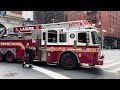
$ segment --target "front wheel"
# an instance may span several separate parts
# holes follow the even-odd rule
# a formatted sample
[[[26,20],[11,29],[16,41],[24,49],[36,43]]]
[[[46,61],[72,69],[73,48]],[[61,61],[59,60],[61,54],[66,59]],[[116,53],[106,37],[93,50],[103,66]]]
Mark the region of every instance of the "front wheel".
[[[75,55],[70,53],[67,53],[63,55],[61,59],[61,66],[65,69],[69,69],[70,70],[71,69],[75,69],[76,68],[78,64],[77,59]]]

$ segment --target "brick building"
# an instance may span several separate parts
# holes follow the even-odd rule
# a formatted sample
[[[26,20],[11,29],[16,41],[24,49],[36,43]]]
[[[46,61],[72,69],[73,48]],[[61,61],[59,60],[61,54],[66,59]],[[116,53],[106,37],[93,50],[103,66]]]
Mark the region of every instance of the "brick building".
[[[104,34],[104,44],[105,48],[107,46],[116,47],[120,47],[120,11],[34,11],[33,14],[33,23],[35,24],[40,23],[38,24],[42,23],[46,23],[59,22],[69,21],[80,20],[91,20],[96,26],[100,31],[101,33],[102,31],[101,35],[103,35],[103,34],[102,30],[106,30],[106,32]]]
[[[104,46],[110,46],[114,48],[119,47],[120,47],[120,12],[118,11],[98,11],[96,15],[97,19],[97,23],[96,24],[98,28],[99,26],[100,30],[106,30],[105,34],[103,31],[104,35]]]
[[[34,11],[33,14],[33,23],[35,24],[39,24],[50,23],[55,22],[53,23],[58,22],[64,22],[65,21],[65,17],[64,13],[65,15],[64,11]]]
[[[70,21],[81,20],[87,19],[87,16],[86,11],[64,11],[66,12],[65,16],[66,14],[66,21]]]
[[[95,24],[98,29],[100,30],[101,34],[102,36],[103,34],[104,40],[104,47],[108,46],[116,48],[114,47],[120,47],[120,11],[67,11],[66,18],[67,16],[67,21],[79,20],[83,20],[88,19],[86,20],[91,20],[93,24]],[[102,32],[102,30],[106,30],[106,32]]]

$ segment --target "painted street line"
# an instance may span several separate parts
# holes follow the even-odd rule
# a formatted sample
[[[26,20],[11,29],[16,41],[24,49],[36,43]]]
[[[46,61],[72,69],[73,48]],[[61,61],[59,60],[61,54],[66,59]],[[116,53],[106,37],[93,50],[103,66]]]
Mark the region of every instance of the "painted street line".
[[[120,62],[115,62],[117,63],[114,63],[106,65],[101,66],[101,68],[105,68],[110,67],[115,65],[120,64]]]
[[[117,68],[109,71],[115,73],[119,71],[120,71],[120,67]]]
[[[56,79],[72,79],[70,78],[55,72],[45,69],[44,68],[33,65],[33,68],[31,69],[33,69],[40,72],[50,76],[51,77],[55,78]]]

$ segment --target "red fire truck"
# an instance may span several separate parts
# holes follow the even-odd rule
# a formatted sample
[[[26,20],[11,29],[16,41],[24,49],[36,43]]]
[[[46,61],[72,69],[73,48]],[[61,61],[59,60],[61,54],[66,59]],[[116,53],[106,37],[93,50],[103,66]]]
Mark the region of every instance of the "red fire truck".
[[[0,32],[0,61],[6,61],[10,63],[14,62],[16,60],[24,60],[25,54],[25,46],[28,42],[30,46],[34,46],[32,42],[31,33],[32,30],[36,29],[40,29],[40,26],[22,26],[20,27],[15,27],[10,30],[5,30],[7,29],[3,28],[2,29]],[[7,31],[11,31],[9,32],[7,34]]]
[[[90,21],[86,20],[80,20],[78,21],[74,21],[55,23],[45,24],[35,25],[40,27],[40,29],[37,29],[31,30],[31,35],[30,33],[31,38],[22,40],[19,39],[13,40],[8,39],[4,40],[5,39],[0,40],[0,52],[1,52],[0,56],[2,57],[3,56],[5,57],[6,61],[11,62],[15,61],[15,59],[24,59],[25,53],[25,46],[28,42],[31,48],[33,48],[34,52],[34,59],[38,60],[41,62],[45,62],[48,64],[52,64],[54,63],[59,64],[65,69],[73,69],[77,67],[79,65],[88,64],[89,66],[102,65],[103,65],[103,61],[104,57],[105,56],[101,55],[101,51],[98,31],[93,25]],[[16,30],[19,32],[20,30]],[[2,61],[3,59],[1,58],[1,60]],[[21,31],[25,31],[23,30],[21,30]]]

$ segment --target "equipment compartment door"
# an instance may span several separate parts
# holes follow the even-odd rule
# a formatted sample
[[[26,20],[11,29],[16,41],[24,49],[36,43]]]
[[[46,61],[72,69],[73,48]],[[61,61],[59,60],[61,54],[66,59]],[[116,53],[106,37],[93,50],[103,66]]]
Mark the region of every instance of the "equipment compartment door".
[[[35,50],[35,55],[36,59],[39,59],[39,54],[41,53],[39,53],[40,41],[39,39],[36,39]]]
[[[41,42],[40,55],[40,60],[42,61],[46,61],[47,59],[46,53],[47,54],[46,52],[47,48],[47,44],[46,37],[47,39],[47,34],[46,30],[40,31],[42,32],[41,35],[42,33],[41,38]]]

